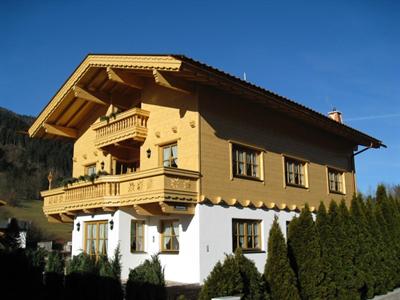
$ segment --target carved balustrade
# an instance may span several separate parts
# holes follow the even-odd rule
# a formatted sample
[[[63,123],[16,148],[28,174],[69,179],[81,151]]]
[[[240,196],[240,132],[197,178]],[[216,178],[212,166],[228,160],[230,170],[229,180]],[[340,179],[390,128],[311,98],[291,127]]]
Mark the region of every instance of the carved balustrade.
[[[184,213],[183,207],[191,208],[186,211],[192,213],[192,209],[198,200],[198,189],[199,173],[194,171],[172,168],[162,167],[123,175],[108,175],[100,177],[93,182],[82,182],[74,183],[64,187],[41,192],[44,202],[43,210],[45,214],[49,216],[62,214],[73,215],[80,211],[116,208],[126,206],[138,208],[139,205],[156,204],[161,207],[161,211],[169,213],[175,209],[180,210]]]
[[[149,116],[149,112],[138,108],[134,108],[107,118],[107,120],[103,120],[93,124],[92,127],[96,134],[95,141],[95,146],[100,148],[127,140],[131,140],[139,142],[143,142],[147,136],[147,123]]]

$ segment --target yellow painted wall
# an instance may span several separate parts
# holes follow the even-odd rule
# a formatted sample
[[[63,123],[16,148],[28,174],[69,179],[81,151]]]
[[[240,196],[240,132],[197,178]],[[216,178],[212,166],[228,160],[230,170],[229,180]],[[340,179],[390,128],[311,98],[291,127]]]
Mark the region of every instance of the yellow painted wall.
[[[266,203],[273,202],[279,205],[283,203],[301,205],[307,202],[311,205],[317,206],[321,200],[328,201],[332,199],[341,200],[344,196],[328,193],[327,166],[338,168],[346,170],[345,176],[346,192],[345,199],[349,202],[354,192],[354,186],[351,165],[352,144],[342,139],[299,123],[286,116],[278,114],[272,110],[232,95],[224,94],[211,88],[203,87],[199,92],[201,120],[200,136],[201,142],[201,194],[207,198],[222,197],[222,199],[261,200]],[[229,141],[236,141],[263,149],[264,173],[264,181],[260,181],[231,177],[231,165]],[[285,186],[283,154],[294,156],[308,161],[308,189]]]
[[[161,146],[176,141],[178,145],[178,168],[201,171],[201,194],[208,198],[219,197],[223,199],[261,200],[266,203],[270,202],[301,205],[306,201],[316,207],[321,200],[328,201],[332,199],[340,200],[343,196],[328,193],[327,166],[346,170],[345,181],[346,200],[350,200],[354,190],[350,156],[352,152],[352,145],[344,140],[311,127],[302,125],[286,116],[278,114],[264,107],[208,87],[201,87],[198,92],[188,95],[159,86],[149,81],[142,93],[142,103],[141,108],[150,112],[147,125],[148,131],[147,137],[140,149],[140,170],[152,169],[161,165]],[[73,177],[84,175],[86,165],[96,163],[99,171],[101,162],[105,162],[105,170],[111,174],[111,155],[106,155],[94,146],[95,133],[90,127],[100,116],[105,114],[107,107],[99,107],[91,116],[81,131],[74,147]],[[248,144],[262,149],[264,178],[263,182],[231,177],[230,141]],[[285,186],[284,174],[283,153],[308,160],[308,189]],[[151,157],[147,157],[148,148],[151,152]],[[202,116],[198,114],[199,108]]]
[[[141,108],[150,112],[150,116],[147,124],[148,132],[146,140],[140,148],[140,170],[144,170],[154,168],[161,166],[160,152],[160,145],[176,141],[178,145],[178,164],[179,168],[199,171],[199,117],[198,112],[197,97],[195,93],[188,95],[161,87],[155,84],[149,83],[142,92],[142,103]],[[112,162],[111,156],[96,148],[94,143],[95,137],[95,131],[90,127],[94,122],[98,122],[100,116],[105,115],[108,107],[100,107],[95,110],[82,128],[79,134],[79,138],[75,141],[74,150],[73,177],[78,177],[85,174],[85,166],[96,163],[97,171],[101,169],[101,162],[105,163],[104,170],[111,174]],[[151,149],[151,157],[147,158],[147,150]]]
[[[99,107],[95,109],[82,127],[79,133],[79,138],[75,141],[74,145],[73,164],[73,168],[72,177],[78,177],[85,174],[85,168],[87,165],[96,164],[96,169],[97,171],[101,169],[100,163],[105,162],[105,167],[104,169],[108,172],[110,172],[110,155],[104,155],[102,151],[96,148],[94,144],[95,136],[95,131],[90,127],[94,122],[98,121],[98,119],[101,115],[105,115],[107,107]]]
[[[199,171],[199,120],[197,98],[195,93],[188,95],[161,87],[155,84],[149,84],[142,94],[142,109],[149,111],[150,115],[148,122],[148,135],[144,143],[141,148],[141,169],[148,169],[161,166],[160,151],[160,145],[162,145],[177,141],[178,147],[178,167],[195,171]],[[151,157],[147,158],[146,150],[151,149]]]

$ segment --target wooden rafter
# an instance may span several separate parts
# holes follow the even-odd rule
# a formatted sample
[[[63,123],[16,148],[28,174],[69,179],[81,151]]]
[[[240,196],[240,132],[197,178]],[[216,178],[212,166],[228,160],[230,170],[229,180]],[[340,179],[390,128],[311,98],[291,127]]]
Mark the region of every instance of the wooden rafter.
[[[54,135],[62,136],[64,137],[76,139],[78,135],[77,130],[73,128],[65,127],[52,124],[44,123],[43,122],[43,126],[45,129],[46,133],[48,133]]]
[[[75,97],[101,105],[108,105],[109,103],[109,97],[105,95],[101,94],[97,92],[88,91],[76,85],[73,88],[73,90]]]
[[[73,217],[70,216],[66,214],[61,213],[60,216],[61,219],[63,223],[72,223],[73,221]]]
[[[135,75],[127,73],[117,69],[115,69],[108,67],[107,72],[109,80],[123,84],[137,89],[143,89],[144,87],[144,80],[141,78]]]
[[[62,223],[61,217],[57,214],[53,215],[47,215],[48,222],[51,223]]]
[[[162,213],[160,206],[159,207],[158,203],[149,203],[147,204],[134,204],[133,207],[136,213],[140,215],[147,216],[151,216],[163,214]]]
[[[153,74],[156,84],[157,84],[166,88],[176,91],[186,94],[190,94],[191,93],[188,87],[183,87],[181,83],[177,83],[175,79],[170,78],[165,74],[155,69],[153,70]]]
[[[106,212],[111,212],[113,213],[118,210],[118,207],[102,207],[103,211]]]
[[[82,213],[93,215],[96,213],[96,209],[92,208],[90,209],[89,208],[81,210],[84,212]]]

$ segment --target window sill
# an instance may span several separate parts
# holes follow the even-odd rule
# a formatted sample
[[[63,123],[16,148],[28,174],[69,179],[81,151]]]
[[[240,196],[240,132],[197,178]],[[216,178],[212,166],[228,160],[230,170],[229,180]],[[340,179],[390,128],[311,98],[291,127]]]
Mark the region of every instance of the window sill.
[[[334,191],[330,190],[329,193],[331,194],[335,194],[345,196],[346,194],[342,192],[338,191]]]
[[[175,255],[179,254],[179,251],[167,250],[163,250],[159,253],[161,254],[165,254],[170,255],[170,254],[174,255],[175,253]]]
[[[266,251],[259,249],[242,249],[242,253],[245,254],[253,254],[262,253],[266,253]],[[235,252],[234,250],[233,253]]]
[[[243,175],[233,175],[233,179],[237,178],[240,179],[253,180],[251,181],[263,182],[263,180],[258,177],[255,177]]]
[[[147,252],[145,251],[132,251],[131,249],[130,253],[133,254],[147,254]]]
[[[285,187],[291,187],[298,188],[302,189],[309,190],[309,187],[301,185],[294,184],[288,183],[287,184],[286,182]]]

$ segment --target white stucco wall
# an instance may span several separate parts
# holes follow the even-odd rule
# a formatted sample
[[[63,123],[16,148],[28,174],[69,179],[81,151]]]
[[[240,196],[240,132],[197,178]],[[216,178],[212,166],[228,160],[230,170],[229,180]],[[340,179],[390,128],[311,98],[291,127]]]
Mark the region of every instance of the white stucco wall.
[[[188,283],[200,283],[207,277],[218,260],[223,260],[226,254],[232,253],[232,218],[261,220],[262,232],[262,252],[245,254],[250,259],[254,261],[259,271],[263,272],[265,266],[268,235],[275,215],[278,215],[282,231],[286,235],[286,221],[291,220],[296,213],[292,212],[234,207],[228,207],[217,205],[213,206],[204,204],[197,204],[194,216],[157,216],[147,217],[136,215],[131,209],[117,210],[114,214],[104,214],[79,216],[74,220],[72,255],[77,255],[83,250],[85,222],[100,220],[114,221],[113,231],[108,223],[108,253],[111,258],[119,243],[122,256],[121,260],[122,266],[122,279],[127,279],[130,270],[160,251],[161,220],[178,219],[180,223],[179,232],[180,249],[178,254],[160,253],[160,260],[165,269],[165,276],[166,280]],[[145,220],[145,253],[130,253],[130,223],[132,219]],[[77,229],[77,221],[81,224],[79,233]]]
[[[207,277],[218,260],[223,260],[226,254],[232,254],[232,219],[248,219],[261,220],[262,235],[261,240],[261,253],[250,253],[244,255],[254,261],[259,271],[263,273],[267,255],[267,243],[270,229],[276,214],[279,218],[279,224],[284,235],[286,235],[286,221],[290,221],[297,213],[292,212],[247,208],[243,208],[232,206],[228,206],[197,204],[200,222],[200,230],[199,234],[200,240],[200,281],[202,282]]]
[[[84,232],[85,228],[84,223],[89,221],[104,220],[110,221],[112,219],[114,223],[113,231],[108,224],[108,253],[109,257],[113,256],[115,248],[120,244],[122,270],[121,279],[127,279],[129,274],[129,270],[134,268],[143,262],[152,255],[160,252],[160,244],[161,220],[178,219],[180,223],[179,232],[180,249],[178,254],[170,254],[160,253],[160,259],[165,271],[165,276],[167,280],[189,283],[199,282],[199,253],[198,220],[197,216],[161,217],[145,217],[136,215],[132,210],[119,210],[112,214],[102,214],[91,216],[79,216],[75,219],[72,237],[72,255],[77,255],[83,251],[84,245]],[[130,253],[130,223],[132,219],[145,220],[145,253]],[[76,224],[80,222],[80,230],[78,233]]]

